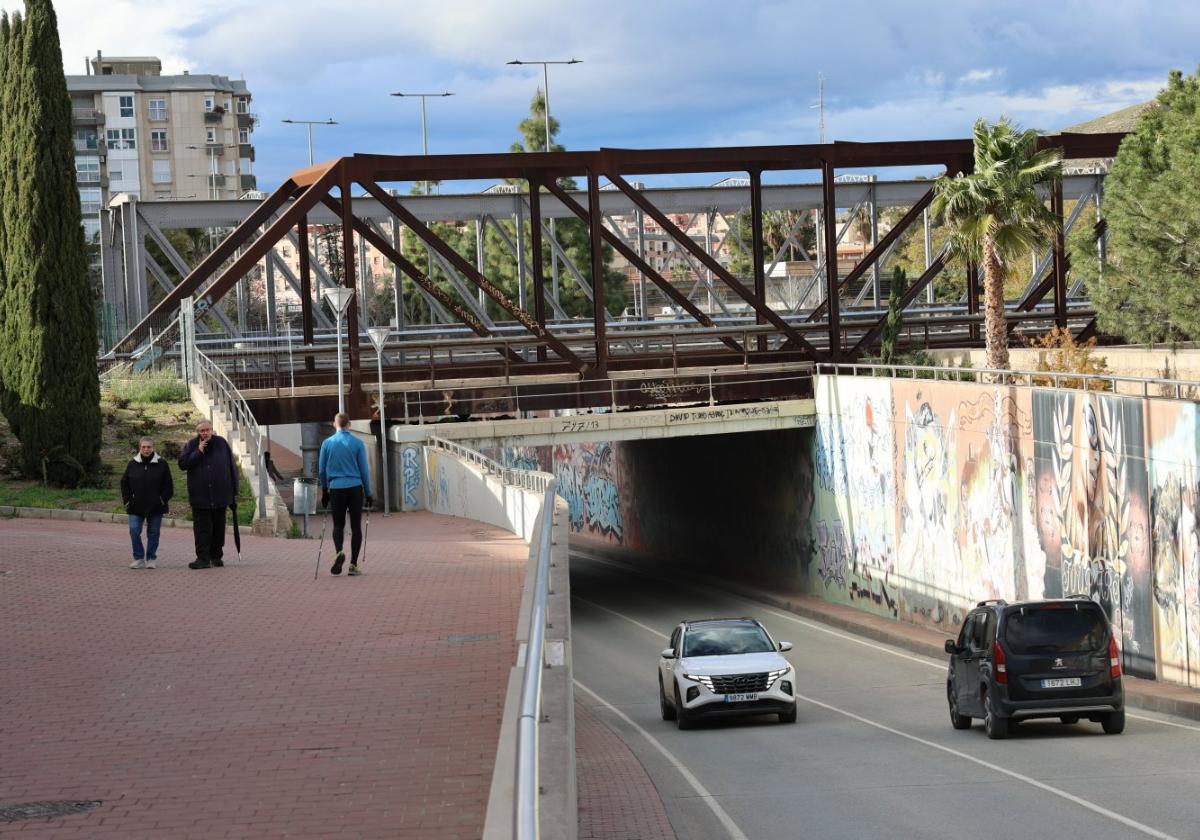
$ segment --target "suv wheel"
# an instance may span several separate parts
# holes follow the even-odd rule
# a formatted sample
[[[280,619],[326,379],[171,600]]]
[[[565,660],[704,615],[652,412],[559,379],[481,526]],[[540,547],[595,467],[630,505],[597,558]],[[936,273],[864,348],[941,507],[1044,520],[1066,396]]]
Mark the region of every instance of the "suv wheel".
[[[797,719],[797,708],[794,704],[792,708],[789,712],[783,712],[778,714],[779,723],[795,723]]]
[[[694,722],[686,715],[677,684],[675,687],[675,712],[677,727],[681,730],[687,730],[693,728]]]
[[[1103,731],[1107,734],[1120,734],[1124,731],[1125,725],[1125,714],[1124,709],[1106,714],[1101,720]]]
[[[984,726],[988,738],[994,740],[1007,738],[1009,729],[1009,719],[998,717],[994,711],[992,698],[990,693],[985,696],[985,711]]]
[[[663,721],[671,721],[676,719],[676,712],[675,707],[670,705],[666,699],[661,676],[661,673],[658,678],[658,682],[660,698],[660,708]]]
[[[1079,715],[1063,715],[1059,717],[1061,722],[1066,725],[1071,725],[1076,724],[1079,720]]]
[[[948,686],[948,700],[950,719],[953,728],[957,730],[965,730],[970,728],[972,724],[972,718],[967,715],[959,715],[956,697],[956,693],[952,686]]]

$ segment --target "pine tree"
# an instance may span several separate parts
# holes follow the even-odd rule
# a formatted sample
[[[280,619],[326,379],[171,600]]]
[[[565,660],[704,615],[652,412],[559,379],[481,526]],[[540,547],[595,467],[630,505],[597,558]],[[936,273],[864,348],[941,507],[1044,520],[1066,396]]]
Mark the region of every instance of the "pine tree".
[[[24,472],[61,484],[74,484],[98,469],[101,436],[95,315],[89,283],[79,197],[75,176],[70,104],[63,69],[55,14],[50,0],[26,0],[26,14],[20,25],[11,27],[6,43],[2,102],[3,152],[0,156],[0,181],[7,182],[2,208],[4,284],[0,298],[0,374],[3,384],[3,411],[21,444],[21,462]]]

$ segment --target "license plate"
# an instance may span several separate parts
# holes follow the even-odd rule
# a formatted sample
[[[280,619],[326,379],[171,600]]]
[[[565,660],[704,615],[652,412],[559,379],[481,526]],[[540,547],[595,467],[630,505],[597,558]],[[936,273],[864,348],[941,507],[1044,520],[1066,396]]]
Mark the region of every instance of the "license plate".
[[[1041,688],[1047,688],[1076,687],[1081,687],[1081,678],[1076,677],[1074,678],[1065,678],[1045,679],[1041,680]]]
[[[728,694],[724,695],[724,702],[728,703],[750,701],[756,701],[760,696],[756,693],[739,693],[737,694]]]

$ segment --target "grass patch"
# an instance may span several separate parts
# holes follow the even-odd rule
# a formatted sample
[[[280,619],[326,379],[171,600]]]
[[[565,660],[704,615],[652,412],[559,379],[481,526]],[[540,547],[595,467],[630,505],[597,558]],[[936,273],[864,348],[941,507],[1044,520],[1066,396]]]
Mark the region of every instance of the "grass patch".
[[[189,400],[189,391],[186,383],[180,379],[170,369],[140,373],[122,372],[119,378],[107,380],[108,392],[115,401],[124,401],[130,404],[137,403],[177,403]]]

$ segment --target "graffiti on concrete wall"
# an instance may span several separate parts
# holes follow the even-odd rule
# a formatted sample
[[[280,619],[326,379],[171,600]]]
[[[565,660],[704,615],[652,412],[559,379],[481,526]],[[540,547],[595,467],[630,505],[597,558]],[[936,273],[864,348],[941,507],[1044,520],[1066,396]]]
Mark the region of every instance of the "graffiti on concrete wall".
[[[620,543],[625,540],[625,520],[622,493],[624,489],[617,450],[609,443],[556,445],[553,452],[554,471],[558,481],[558,492],[568,503],[570,525],[573,531]]]
[[[421,478],[420,469],[420,447],[414,444],[404,445],[401,451],[402,509],[411,510],[420,508],[419,491]]]

